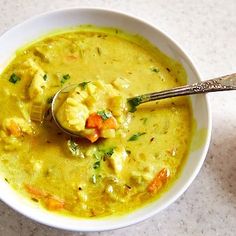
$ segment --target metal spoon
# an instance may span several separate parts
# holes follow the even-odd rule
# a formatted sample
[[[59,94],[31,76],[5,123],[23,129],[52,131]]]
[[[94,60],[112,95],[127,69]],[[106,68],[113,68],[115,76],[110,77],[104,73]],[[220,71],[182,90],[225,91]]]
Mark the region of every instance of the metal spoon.
[[[187,95],[191,95],[204,93],[221,91],[232,90],[236,90],[236,73],[224,76],[213,79],[192,84],[157,92],[150,93],[137,96],[127,99],[129,106],[129,111],[132,112],[136,111],[136,107],[141,104],[144,103],[157,100],[173,97]],[[66,87],[58,91],[55,95],[53,99],[51,108],[52,116],[56,124],[61,130],[69,135],[76,137],[80,137],[80,135],[69,130],[63,127],[58,121],[55,113],[58,105],[65,95],[77,86],[77,84],[73,84]]]

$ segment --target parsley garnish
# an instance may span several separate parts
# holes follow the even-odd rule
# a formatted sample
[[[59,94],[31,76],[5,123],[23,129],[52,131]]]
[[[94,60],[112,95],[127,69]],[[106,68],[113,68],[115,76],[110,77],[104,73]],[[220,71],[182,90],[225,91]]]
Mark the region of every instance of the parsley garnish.
[[[94,157],[95,157],[97,161],[104,160],[105,162],[106,158],[107,158],[111,157],[114,152],[114,147],[109,147],[111,148],[101,149],[99,150],[94,153]]]
[[[160,71],[158,68],[153,67],[152,69],[151,67],[151,71],[157,73]]]
[[[70,79],[70,75],[68,74],[65,75],[64,74],[61,80],[61,84],[63,84],[68,80]]]
[[[10,76],[9,81],[10,82],[14,84],[21,80],[21,78],[14,73]]]
[[[141,104],[144,98],[142,97],[144,96],[138,96],[130,99],[128,99],[129,111],[129,112],[133,112],[132,113],[136,111],[137,110],[136,107]]]
[[[111,116],[112,118],[112,113],[109,111],[101,110],[103,111],[98,111],[97,114],[102,117],[103,120],[106,120],[110,118]]]
[[[147,123],[147,119],[149,119],[145,117],[140,119],[143,123],[145,125]]]
[[[80,89],[84,90],[86,88],[87,84],[91,82],[92,81],[87,81],[89,82],[83,82],[78,85],[82,88]]]
[[[103,158],[107,158],[111,157],[114,152],[114,148],[112,147],[110,148],[109,148],[105,150],[103,150]]]
[[[93,168],[96,169],[100,168],[100,161],[96,161],[93,165]]]
[[[47,79],[47,74],[44,74],[43,78],[45,82]]]
[[[143,132],[142,133],[140,132],[137,133],[131,136],[128,140],[129,141],[135,141],[141,136],[147,133]]]

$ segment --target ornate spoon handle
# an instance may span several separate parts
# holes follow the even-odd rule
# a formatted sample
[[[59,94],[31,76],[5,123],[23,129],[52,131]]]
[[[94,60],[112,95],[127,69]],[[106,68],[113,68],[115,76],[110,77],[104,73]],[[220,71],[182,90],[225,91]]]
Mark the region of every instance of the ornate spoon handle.
[[[157,100],[167,98],[186,95],[191,95],[203,93],[222,91],[231,90],[236,90],[236,73],[228,75],[209,80],[200,82],[171,89],[158,92],[155,92],[138,96],[131,98],[128,99],[128,103],[130,104],[130,111],[135,111],[136,106],[140,105],[139,104]]]

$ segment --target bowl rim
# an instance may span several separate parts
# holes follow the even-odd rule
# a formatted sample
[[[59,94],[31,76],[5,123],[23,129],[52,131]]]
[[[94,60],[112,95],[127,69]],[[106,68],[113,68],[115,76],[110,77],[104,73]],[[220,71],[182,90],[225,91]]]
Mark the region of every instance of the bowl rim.
[[[117,229],[127,227],[141,222],[153,216],[159,212],[166,208],[178,199],[188,188],[198,174],[203,164],[207,154],[209,147],[211,139],[212,127],[212,116],[208,94],[202,94],[203,98],[205,99],[206,105],[207,122],[206,125],[207,129],[206,140],[204,144],[202,154],[200,160],[196,166],[195,165],[194,171],[188,179],[176,193],[167,201],[162,206],[157,209],[152,211],[147,214],[143,215],[137,219],[132,221],[125,224],[121,224],[117,223],[112,226],[104,227],[91,228],[81,227],[78,224],[78,227],[71,227],[65,224],[61,226],[58,222],[52,223],[53,222],[48,223],[46,219],[40,219],[35,215],[28,212],[24,211],[18,207],[12,202],[6,198],[4,199],[0,195],[0,200],[5,203],[13,209],[21,214],[42,224],[53,227],[59,229],[67,230],[71,231],[90,232],[105,231]],[[62,13],[68,11],[98,11],[106,13],[110,13],[114,14],[134,20],[151,28],[156,31],[171,42],[174,46],[188,62],[191,68],[197,76],[199,81],[202,78],[191,58],[173,38],[167,33],[162,29],[150,22],[142,18],[126,12],[127,11],[116,10],[105,7],[70,7],[66,8],[61,8],[54,10],[50,10],[36,15],[25,20],[20,23],[15,24],[1,33],[0,38],[4,37],[6,35],[10,32],[19,28],[30,22],[53,14]],[[82,219],[78,218],[78,222]],[[91,222],[95,220],[97,219],[92,219]],[[97,220],[101,220],[100,218]]]

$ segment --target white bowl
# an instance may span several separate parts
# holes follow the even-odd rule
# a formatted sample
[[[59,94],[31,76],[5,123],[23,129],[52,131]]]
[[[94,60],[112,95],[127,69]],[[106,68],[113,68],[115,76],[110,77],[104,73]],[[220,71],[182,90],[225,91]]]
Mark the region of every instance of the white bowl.
[[[198,173],[206,156],[210,140],[211,130],[211,116],[206,95],[196,95],[191,98],[193,110],[193,114],[197,124],[197,129],[194,135],[190,153],[184,168],[180,177],[175,183],[170,190],[159,199],[129,214],[119,217],[111,217],[100,219],[82,219],[59,215],[47,211],[21,196],[12,189],[0,175],[0,199],[13,208],[24,215],[41,223],[51,226],[68,230],[81,231],[98,231],[115,229],[137,223],[161,211],[172,203],[186,190]],[[16,50],[28,42],[32,41],[45,34],[56,29],[77,26],[83,24],[92,24],[100,26],[116,27],[128,32],[142,35],[166,54],[182,63],[188,73],[189,83],[199,82],[200,78],[199,74],[189,58],[172,39],[159,30],[154,26],[141,20],[123,13],[102,9],[78,9],[67,9],[46,13],[30,19],[14,27],[0,37],[0,71],[4,68]],[[197,148],[196,142],[199,144],[199,135],[204,129],[206,132],[201,141]]]

